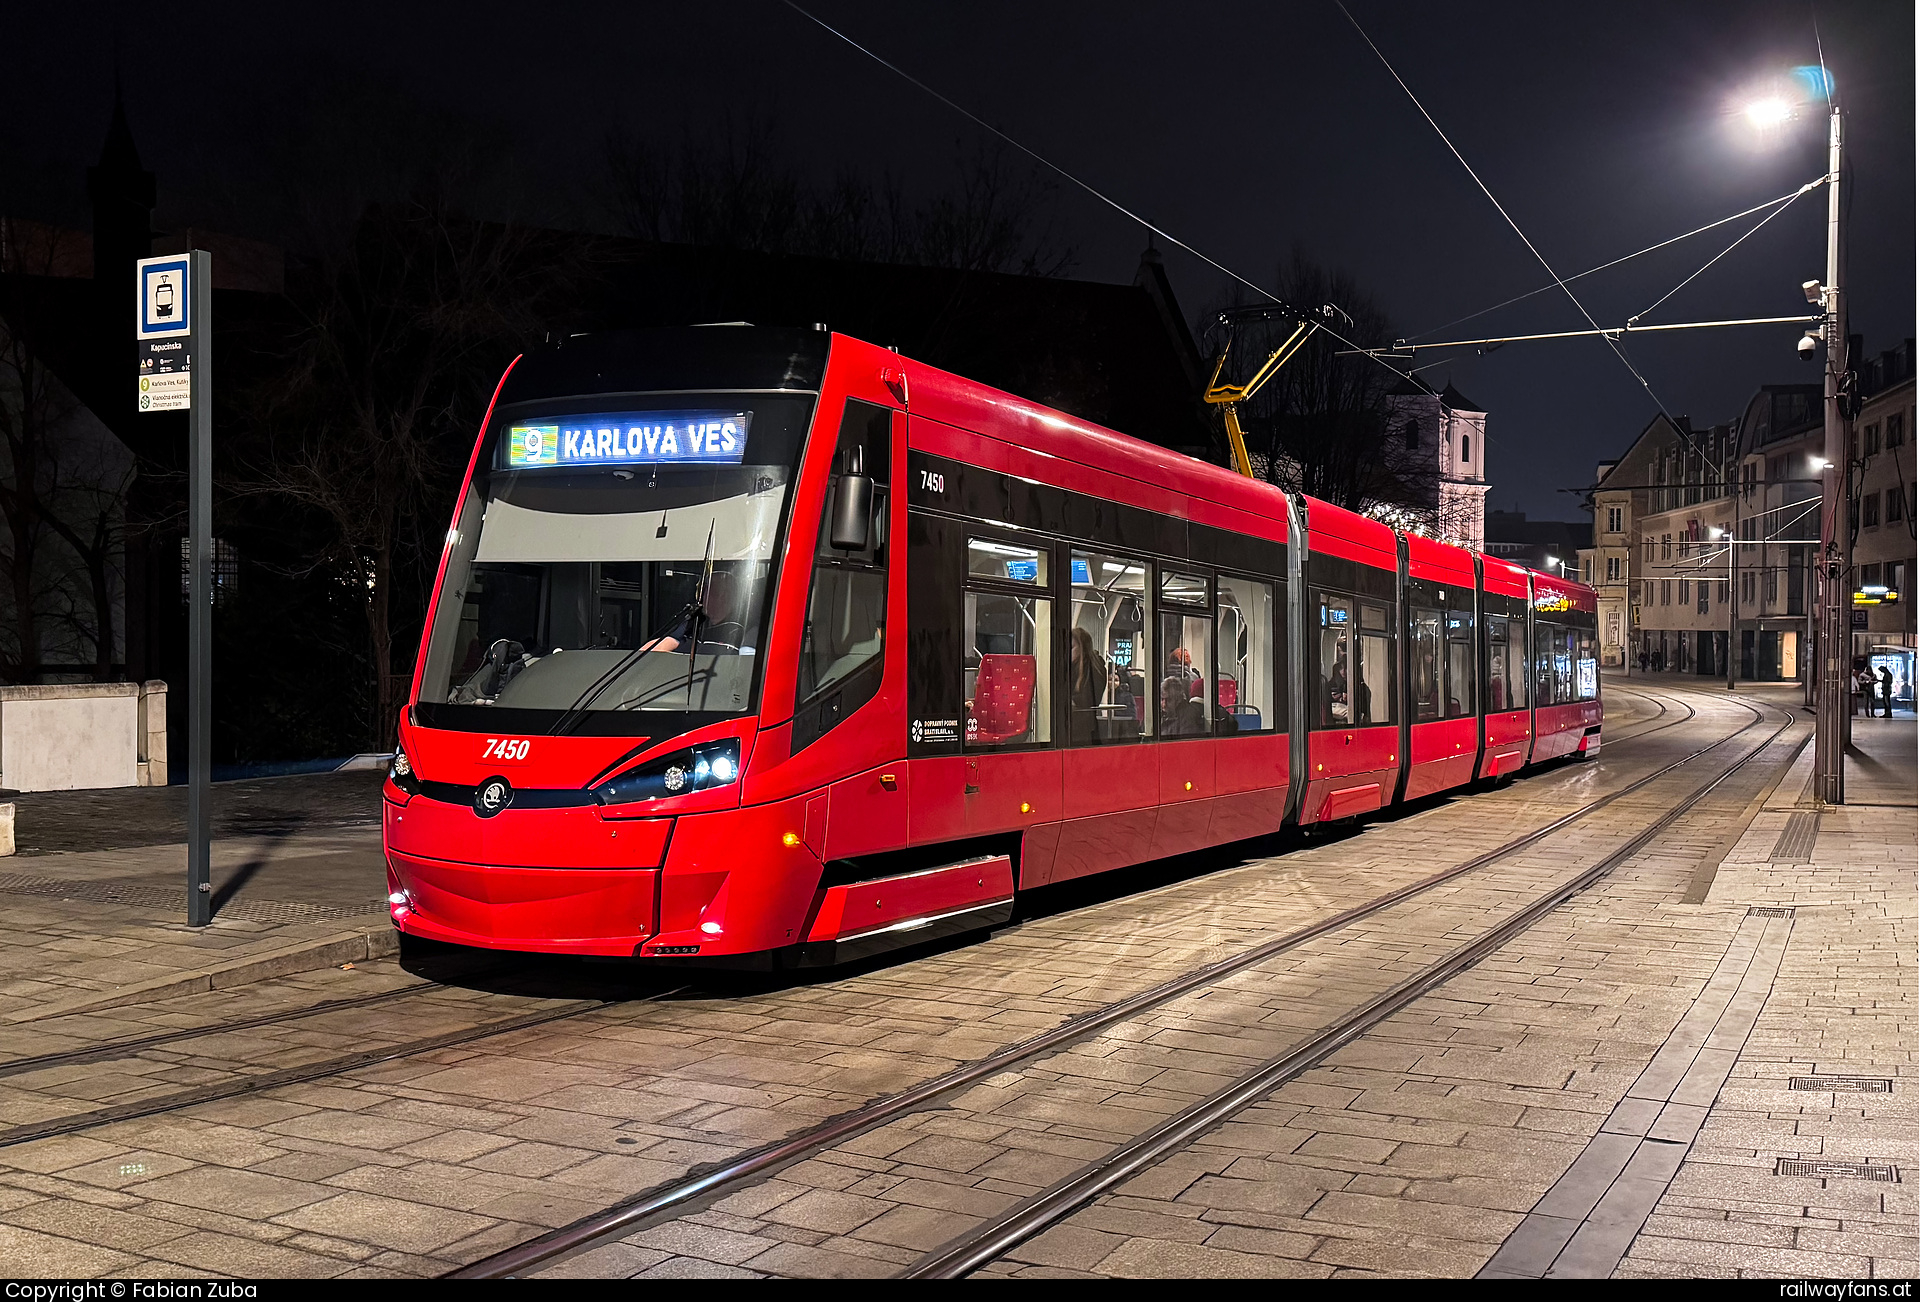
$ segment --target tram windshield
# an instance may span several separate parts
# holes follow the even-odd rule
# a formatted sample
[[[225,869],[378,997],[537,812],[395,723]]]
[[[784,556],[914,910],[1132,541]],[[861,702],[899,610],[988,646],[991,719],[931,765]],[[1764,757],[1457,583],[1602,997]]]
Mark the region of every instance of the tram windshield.
[[[423,725],[468,730],[636,735],[668,733],[755,709],[775,563],[811,400],[757,397],[751,400],[704,394],[675,400],[671,409],[626,399],[621,411],[563,412],[517,412],[497,423],[460,513],[446,565],[417,708]]]

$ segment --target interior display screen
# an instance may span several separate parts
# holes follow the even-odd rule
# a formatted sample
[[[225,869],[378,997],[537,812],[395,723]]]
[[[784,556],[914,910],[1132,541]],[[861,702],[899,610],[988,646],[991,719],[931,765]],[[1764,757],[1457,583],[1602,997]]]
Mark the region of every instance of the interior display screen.
[[[644,412],[592,414],[563,418],[550,423],[513,424],[507,433],[505,462],[508,468],[555,467],[630,464],[742,464],[751,420],[751,412],[681,411]]]

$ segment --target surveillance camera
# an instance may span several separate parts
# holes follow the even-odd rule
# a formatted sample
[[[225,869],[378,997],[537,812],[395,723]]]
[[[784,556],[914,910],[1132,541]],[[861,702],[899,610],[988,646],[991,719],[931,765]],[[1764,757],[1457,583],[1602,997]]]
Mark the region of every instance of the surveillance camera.
[[[1816,280],[1809,280],[1801,285],[1804,296],[1809,303],[1818,305],[1822,303],[1825,291],[1821,283]]]
[[[1819,353],[1821,341],[1813,333],[1808,333],[1801,338],[1797,345],[1797,351],[1802,360],[1814,360]]]

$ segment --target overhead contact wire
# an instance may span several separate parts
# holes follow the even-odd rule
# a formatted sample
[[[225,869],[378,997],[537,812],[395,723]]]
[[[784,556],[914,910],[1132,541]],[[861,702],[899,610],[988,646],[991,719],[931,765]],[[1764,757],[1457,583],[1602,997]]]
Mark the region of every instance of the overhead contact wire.
[[[1565,278],[1569,284],[1688,239],[1766,209],[1789,204],[1824,183],[1827,179],[1824,175],[1809,182],[1795,191],[1766,201],[1629,254],[1610,260]],[[1555,289],[1557,285],[1547,284],[1407,337],[1405,342],[1414,343],[1423,338]]]
[[[1486,197],[1577,309],[1625,366],[1673,427],[1704,458],[1708,455],[1668,411],[1645,377],[1633,364],[1617,341],[1607,334],[1503,206],[1349,10],[1343,0],[1335,0],[1336,5]]]
[[[781,0],[787,7],[1027,156],[1137,224],[1275,304],[1290,306],[1273,293],[1135,212],[1004,131],[791,0]],[[1314,326],[1351,350],[1360,347],[1317,319]],[[1405,373],[1376,356],[1359,351],[1396,376],[1404,378]]]
[[[1792,205],[1794,201],[1818,185],[1817,180],[1798,191],[1711,259],[1648,307],[1628,319],[1627,324],[1631,327],[1671,298],[1725,257]]]

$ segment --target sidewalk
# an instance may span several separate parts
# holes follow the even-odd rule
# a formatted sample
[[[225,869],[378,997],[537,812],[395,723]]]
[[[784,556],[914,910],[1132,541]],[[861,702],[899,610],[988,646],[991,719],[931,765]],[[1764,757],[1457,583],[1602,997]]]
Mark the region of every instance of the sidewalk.
[[[17,1023],[119,1003],[141,1002],[392,953],[396,946],[384,904],[386,885],[380,850],[379,772],[350,772],[220,783],[213,786],[213,925],[198,929],[185,926],[185,789],[175,786],[17,795],[17,856],[0,861],[0,1024]]]
[[[1916,885],[1916,723],[1911,716],[1855,721],[1846,772],[1847,806],[1823,808],[1811,797],[1812,747],[1805,748],[1719,867],[1704,903],[1748,908],[1748,923],[1767,930],[1737,982],[1755,998],[1743,1014],[1736,996],[1723,1020],[1748,1027],[1743,1040],[1724,1025],[1697,1050],[1695,1073],[1718,1051],[1733,1059],[1690,1150],[1621,1265],[1621,1275],[1911,1276],[1920,1272],[1920,1205],[1911,1185],[1920,1162],[1916,1018],[1920,1013],[1916,961],[1920,908]]]

